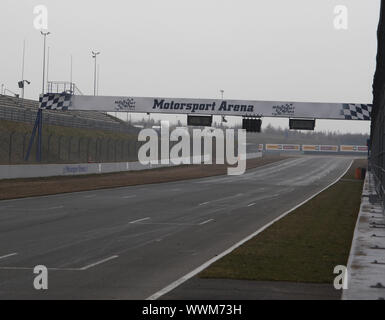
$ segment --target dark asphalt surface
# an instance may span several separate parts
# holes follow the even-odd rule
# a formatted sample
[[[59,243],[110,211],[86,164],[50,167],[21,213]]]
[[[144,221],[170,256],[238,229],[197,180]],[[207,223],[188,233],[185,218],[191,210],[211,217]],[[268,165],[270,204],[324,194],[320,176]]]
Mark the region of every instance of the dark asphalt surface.
[[[335,289],[332,283],[328,284],[309,283],[274,281],[256,281],[225,279],[206,279],[194,277],[172,291],[162,296],[159,300],[341,300],[341,291]]]
[[[227,249],[283,213],[306,199],[332,182],[347,169],[352,159],[340,157],[304,157],[288,159],[251,170],[241,176],[221,176],[159,184],[136,186],[14,200],[0,201],[0,299],[145,299]],[[34,273],[33,268],[37,265],[45,265],[49,270],[48,290],[38,291],[33,288]]]

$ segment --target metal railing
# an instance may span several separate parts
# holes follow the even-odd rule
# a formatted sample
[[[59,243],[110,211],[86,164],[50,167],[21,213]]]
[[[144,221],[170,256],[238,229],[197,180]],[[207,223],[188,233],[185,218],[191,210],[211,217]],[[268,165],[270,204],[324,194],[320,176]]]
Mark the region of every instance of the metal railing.
[[[64,92],[76,95],[83,95],[83,94],[80,90],[76,85],[76,84],[72,82],[60,81],[49,81],[47,84],[47,88],[46,92],[49,93],[60,93]]]
[[[134,129],[122,122],[114,121],[106,121],[84,117],[84,116],[74,114],[74,112],[70,113],[56,112],[43,112],[43,118],[44,124],[79,128],[94,129],[105,130],[119,132],[133,132]],[[25,108],[6,106],[0,105],[0,119],[5,120],[30,123],[33,124],[35,120],[38,109],[30,108]]]
[[[142,143],[137,141],[132,137],[123,138],[99,137],[94,137],[63,135],[46,131],[42,138],[42,163],[75,163],[98,162],[112,162],[137,161],[137,155],[138,149]],[[0,164],[20,164],[25,163],[25,158],[31,133],[30,132],[2,131],[0,128]],[[36,141],[31,150],[30,162],[35,162],[36,154]]]

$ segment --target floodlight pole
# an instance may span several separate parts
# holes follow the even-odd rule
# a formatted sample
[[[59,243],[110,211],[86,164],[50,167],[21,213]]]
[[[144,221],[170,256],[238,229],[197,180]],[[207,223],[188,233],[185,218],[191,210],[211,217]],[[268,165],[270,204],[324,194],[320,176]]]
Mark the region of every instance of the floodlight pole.
[[[51,33],[47,31],[46,32],[40,31],[44,38],[43,47],[43,75],[42,90],[42,94],[44,94],[45,88],[45,63],[46,45],[46,37]]]
[[[94,58],[94,96],[96,96],[96,92],[97,78],[97,55],[101,54],[99,53],[101,52],[92,51],[92,58]]]

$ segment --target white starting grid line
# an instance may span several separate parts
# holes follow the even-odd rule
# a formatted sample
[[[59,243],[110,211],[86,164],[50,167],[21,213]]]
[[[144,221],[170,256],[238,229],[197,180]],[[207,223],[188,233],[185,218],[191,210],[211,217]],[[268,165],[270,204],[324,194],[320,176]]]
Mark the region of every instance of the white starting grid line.
[[[92,198],[96,197],[96,194],[93,194],[89,195],[85,195],[84,198]]]
[[[134,198],[137,196],[135,195],[126,195],[128,196],[124,196],[121,198],[126,199]]]
[[[145,221],[150,219],[150,217],[145,217],[147,218],[144,218],[136,220],[129,222],[130,224],[134,224],[140,222]]]
[[[61,206],[49,207],[42,210],[53,210],[65,208],[64,207],[62,204]]]
[[[109,257],[96,262],[85,266],[77,270],[83,271],[91,268],[106,262],[117,258],[119,257],[118,255],[114,255]]]
[[[3,259],[5,259],[12,256],[18,255],[18,253],[11,253],[6,255],[0,256],[0,260]]]
[[[77,268],[65,268],[47,267],[48,270],[61,271],[84,271],[104,263],[117,258],[119,257],[118,255],[115,255],[111,256],[87,265],[83,267]],[[0,267],[0,270],[32,270],[35,268],[31,267],[16,267],[8,266],[10,267],[4,266],[6,267]],[[0,259],[4,259],[18,254],[19,253],[14,253],[3,256],[0,256]]]
[[[198,224],[199,225],[203,225],[208,223],[214,220],[215,219],[211,219],[204,221]]]

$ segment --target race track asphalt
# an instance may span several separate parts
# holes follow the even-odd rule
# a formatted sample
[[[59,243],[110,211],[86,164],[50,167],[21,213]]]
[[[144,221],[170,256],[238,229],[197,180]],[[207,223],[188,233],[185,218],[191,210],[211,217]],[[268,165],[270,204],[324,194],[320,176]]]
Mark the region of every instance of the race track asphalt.
[[[240,176],[219,176],[193,180],[64,194],[49,196],[0,201],[0,299],[145,299],[222,252],[282,214],[324,188],[340,176],[349,166],[351,159],[346,157],[309,156],[297,158],[291,158],[251,170]],[[33,270],[38,264],[48,267],[48,290],[35,290],[33,286],[34,276]]]

